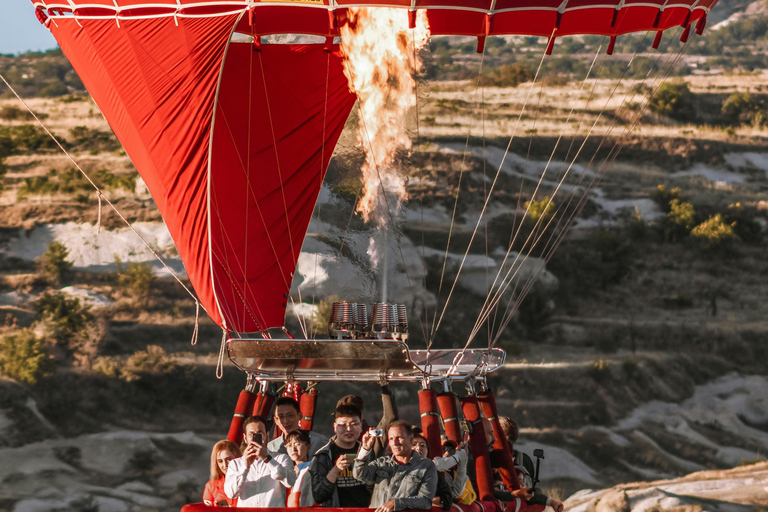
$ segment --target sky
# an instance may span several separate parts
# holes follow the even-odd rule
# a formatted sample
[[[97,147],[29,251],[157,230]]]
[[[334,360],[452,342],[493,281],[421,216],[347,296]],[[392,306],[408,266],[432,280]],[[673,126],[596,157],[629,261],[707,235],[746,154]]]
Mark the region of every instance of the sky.
[[[16,54],[32,50],[36,51],[45,50],[57,47],[57,43],[47,28],[40,24],[34,14],[34,6],[30,0],[0,0],[3,4],[3,12],[0,18],[0,54]]]

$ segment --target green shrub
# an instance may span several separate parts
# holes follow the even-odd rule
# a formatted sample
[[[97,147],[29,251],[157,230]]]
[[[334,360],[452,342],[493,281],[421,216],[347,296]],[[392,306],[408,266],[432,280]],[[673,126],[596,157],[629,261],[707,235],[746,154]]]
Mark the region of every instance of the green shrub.
[[[673,296],[663,297],[662,302],[663,306],[667,309],[678,309],[678,310],[691,308],[694,304],[692,299],[684,295],[675,295]]]
[[[25,111],[15,106],[5,106],[0,109],[0,119],[11,121],[23,119],[27,117],[28,113]]]
[[[141,373],[146,373],[154,374],[167,372],[175,368],[175,363],[166,353],[163,348],[157,345],[148,345],[146,350],[136,352],[128,358],[124,367],[121,372],[121,377],[129,381],[137,379]]]
[[[19,381],[33,384],[42,376],[50,372],[51,367],[50,360],[46,351],[44,341],[39,339],[29,329],[23,329],[3,336],[0,340],[0,374],[4,375]]]
[[[331,192],[338,197],[352,204],[356,199],[362,195],[363,186],[359,177],[348,177],[343,179],[331,187]]]
[[[45,329],[47,335],[51,337],[65,348],[74,352],[78,347],[72,344],[86,332],[90,324],[94,322],[94,318],[89,306],[85,305],[76,297],[70,297],[60,292],[47,292],[42,294],[35,304],[39,320]]]
[[[649,110],[659,115],[665,116],[678,121],[685,122],[694,122],[696,118],[695,97],[686,82],[675,82],[666,82],[660,85],[649,99],[648,106]]]
[[[56,147],[56,143],[40,128],[31,124],[24,124],[22,125],[6,126],[0,125],[0,137],[1,145],[5,148],[6,154],[28,152],[33,152],[42,149],[52,148]]]
[[[72,139],[71,144],[81,151],[91,151],[94,155],[101,151],[113,151],[121,147],[117,140],[111,132],[97,130],[81,125],[68,130]]]
[[[65,83],[58,81],[52,81],[40,89],[38,94],[43,97],[58,97],[66,95],[69,93],[69,90]]]
[[[108,356],[97,356],[90,367],[95,372],[111,378],[117,378],[120,374],[120,363],[115,359]]]
[[[509,87],[515,87],[522,83],[532,81],[534,76],[533,71],[522,63],[515,63],[508,65],[503,65],[496,68],[491,68],[488,73],[481,77],[481,84],[486,86]]]
[[[697,226],[691,231],[691,235],[695,238],[701,240],[709,248],[716,248],[723,247],[724,245],[737,239],[734,229],[735,223],[729,224],[725,222],[722,214],[718,213]]]
[[[73,264],[67,259],[69,255],[69,249],[59,242],[55,241],[47,244],[47,251],[36,260],[37,271],[45,280],[53,285],[59,285],[64,275],[72,269]]]
[[[136,186],[136,175],[123,174],[117,175],[106,169],[98,169],[93,178],[97,185],[98,185],[102,188],[113,190],[121,189],[131,191],[135,190]]]
[[[682,198],[680,188],[674,188],[668,191],[665,185],[659,184],[654,192],[649,196],[659,207],[663,212],[668,214],[670,212],[671,208],[670,204],[673,199],[681,200]]]
[[[528,209],[529,220],[535,223],[541,218],[543,218],[540,225],[544,225],[550,217],[554,214],[555,206],[554,202],[551,201],[549,196],[546,196],[539,201],[531,200],[524,203],[525,208]]]
[[[21,200],[31,195],[50,195],[59,193],[69,195],[74,195],[76,199],[83,197],[87,198],[91,197],[94,190],[93,186],[85,176],[77,168],[72,167],[62,170],[52,168],[43,176],[26,177],[17,190],[17,199]],[[99,169],[90,176],[96,185],[102,188],[113,190],[119,189],[134,190],[136,185],[136,177],[128,174],[117,175],[105,169]]]
[[[674,199],[670,201],[670,210],[666,217],[665,228],[665,239],[672,242],[677,241],[689,234],[694,225],[695,219],[695,210],[691,203],[683,202],[678,199]]]
[[[764,126],[767,120],[765,106],[762,101],[748,92],[731,94],[723,103],[721,111],[728,122],[735,125],[744,124],[751,124],[757,127]]]
[[[318,335],[324,337],[326,336],[328,329],[328,325],[330,320],[331,310],[333,302],[341,301],[342,299],[337,296],[328,296],[325,300],[321,300],[316,303],[315,313],[312,319],[311,326],[312,331]]]
[[[154,278],[151,264],[133,262],[129,262],[124,266],[119,257],[115,255],[115,260],[118,273],[118,284],[123,294],[132,298],[139,304],[146,305],[149,301],[151,284]]]

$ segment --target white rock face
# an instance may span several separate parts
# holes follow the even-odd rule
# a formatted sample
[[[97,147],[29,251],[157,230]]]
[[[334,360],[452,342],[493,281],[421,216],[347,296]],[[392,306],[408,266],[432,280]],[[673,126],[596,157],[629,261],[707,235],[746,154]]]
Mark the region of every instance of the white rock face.
[[[567,451],[557,447],[536,442],[527,442],[523,440],[516,442],[514,447],[532,456],[534,450],[539,448],[544,449],[546,459],[542,464],[545,472],[541,474],[548,479],[568,478],[575,479],[590,485],[599,485],[599,480],[595,471],[579,459]]]
[[[752,512],[756,507],[747,505],[760,503],[764,500],[768,481],[768,463],[761,463],[753,466],[741,467],[725,471],[705,471],[672,480],[620,485],[613,488],[596,491],[584,490],[576,493],[565,501],[566,509],[570,512],[587,512],[595,510],[602,512],[621,512],[617,502],[610,499],[618,493],[623,493],[626,499],[625,503],[632,512],[644,512],[652,510],[667,510],[671,509],[700,510],[706,512]]]
[[[170,434],[126,431],[116,431],[65,439],[52,439],[19,447],[0,450],[0,495],[16,500],[13,511],[32,512],[45,512],[59,510],[80,510],[89,506],[96,507],[101,511],[130,512],[167,508],[169,497],[179,485],[198,487],[201,500],[203,487],[208,477],[210,450],[216,440],[198,436],[190,431]],[[137,470],[131,466],[136,454],[153,454],[152,468],[165,468],[165,472],[147,482],[129,479]],[[192,453],[194,462],[172,464],[177,455],[166,447],[171,439],[174,449],[182,449],[186,461]],[[102,486],[94,482],[113,481],[124,481],[118,485]],[[67,457],[69,453],[69,464],[61,459]]]
[[[433,294],[425,290],[422,282],[426,267],[418,248],[405,236],[398,240],[392,235],[385,244],[385,237],[375,232],[352,232],[346,233],[332,225],[313,219],[299,259],[291,293],[295,301],[308,300],[314,296],[316,301],[334,295],[344,299],[368,304],[380,301],[381,278],[383,265],[387,266],[387,300],[406,304],[410,312],[422,310],[424,303],[433,308],[437,301]],[[379,257],[379,268],[375,269],[368,254],[372,240]],[[386,256],[382,248],[386,246]]]
[[[702,436],[691,429],[687,424],[711,425],[746,439],[750,439],[764,446],[768,451],[768,433],[749,426],[741,418],[752,424],[768,424],[768,380],[760,376],[750,376],[746,377],[735,374],[730,374],[705,385],[698,386],[693,396],[679,404],[668,403],[657,401],[651,402],[637,409],[616,426],[621,430],[637,429],[644,421],[663,425],[666,429],[683,435],[696,442],[702,443]],[[732,447],[723,447],[710,440],[703,444],[717,449],[717,456],[724,464],[731,464],[735,456],[744,455],[743,450]],[[758,459],[761,454],[747,452],[751,455],[742,459]]]
[[[103,271],[116,271],[115,256],[119,257],[123,263],[129,262],[150,262],[158,275],[168,273],[137,235],[129,228],[99,231],[98,227],[87,223],[71,223],[40,226],[28,232],[23,232],[13,239],[3,248],[9,255],[30,261],[46,252],[48,244],[55,241],[63,244],[69,251],[69,259],[75,268],[94,272]],[[178,257],[174,243],[164,223],[156,222],[141,222],[133,224],[136,230],[169,264],[178,274],[183,273],[183,267]]]

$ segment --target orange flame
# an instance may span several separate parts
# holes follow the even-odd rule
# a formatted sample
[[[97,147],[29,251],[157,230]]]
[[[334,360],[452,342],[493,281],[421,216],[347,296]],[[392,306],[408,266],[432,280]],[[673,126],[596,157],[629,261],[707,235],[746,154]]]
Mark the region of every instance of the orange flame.
[[[411,141],[406,128],[406,113],[416,105],[416,84],[412,75],[420,70],[422,63],[417,53],[429,40],[429,28],[425,11],[418,11],[415,29],[408,29],[408,12],[402,9],[384,8],[349,8],[349,23],[341,26],[341,50],[345,57],[344,70],[349,82],[350,90],[357,93],[360,102],[358,139],[367,155],[362,169],[364,188],[363,195],[356,209],[366,222],[373,220],[382,228],[387,222],[387,207],[396,212],[407,198],[406,179],[398,169],[395,158],[398,151],[411,149]]]

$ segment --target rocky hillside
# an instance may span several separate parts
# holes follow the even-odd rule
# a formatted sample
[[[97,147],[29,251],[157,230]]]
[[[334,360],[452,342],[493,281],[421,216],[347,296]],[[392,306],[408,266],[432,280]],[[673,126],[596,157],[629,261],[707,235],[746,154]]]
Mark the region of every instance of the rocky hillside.
[[[762,510],[768,505],[768,464],[760,463],[745,466],[726,471],[705,471],[694,473],[682,478],[623,485],[599,491],[584,490],[570,497],[566,503],[566,507],[574,512],[598,511],[607,512],[662,510],[696,510],[710,512],[744,512]]]
[[[490,325],[480,325],[473,347],[495,343],[507,350],[508,362],[491,380],[501,410],[522,425],[521,450],[545,449],[542,474],[546,490],[579,510],[743,509],[711,500],[766,506],[756,489],[765,484],[765,465],[728,469],[765,460],[768,447],[768,313],[765,253],[768,248],[768,75],[762,72],[714,73],[701,67],[676,82],[652,79],[610,77],[627,62],[616,54],[585,94],[582,83],[555,69],[530,103],[530,81],[511,87],[502,60],[480,90],[476,80],[433,81],[422,89],[414,151],[404,165],[410,194],[386,247],[375,230],[353,215],[362,157],[351,118],[335,155],[298,262],[287,328],[303,336],[297,316],[321,336],[334,297],[371,303],[377,298],[382,280],[369,255],[371,245],[388,251],[390,299],[409,304],[412,347],[422,347],[436,311],[447,312],[434,341],[440,347],[462,347],[470,337],[496,272],[515,274],[510,290],[531,284],[530,292],[500,327],[503,309]],[[206,475],[209,446],[224,435],[244,376],[228,364],[220,381],[213,376],[222,332],[202,314],[197,346],[189,346],[195,326],[195,303],[146,246],[106,207],[100,211],[92,188],[13,99],[1,99],[0,156],[3,171],[0,222],[0,509],[19,512],[68,509],[109,511],[172,510],[199,497]],[[185,285],[184,268],[149,194],[97,108],[53,53],[2,58],[0,65],[17,70],[25,92],[50,87],[44,97],[30,98],[29,104]],[[340,395],[356,392],[375,405],[377,388],[340,383],[320,388],[318,431],[329,432],[326,415]],[[418,422],[414,387],[393,385],[404,418]],[[734,27],[746,2],[720,3]],[[522,218],[529,209],[552,223],[549,232]],[[543,243],[533,247],[522,242],[541,234]],[[557,252],[548,251],[545,240],[558,240]],[[446,288],[456,280],[456,292],[448,302]],[[494,196],[484,210],[485,197],[494,182]]]

